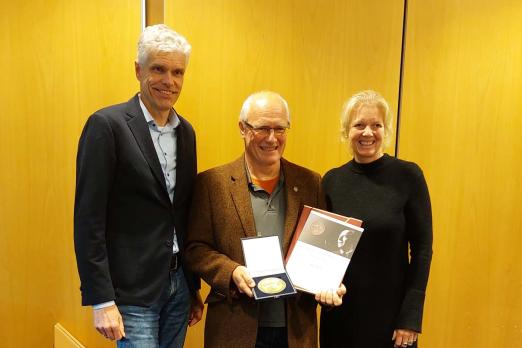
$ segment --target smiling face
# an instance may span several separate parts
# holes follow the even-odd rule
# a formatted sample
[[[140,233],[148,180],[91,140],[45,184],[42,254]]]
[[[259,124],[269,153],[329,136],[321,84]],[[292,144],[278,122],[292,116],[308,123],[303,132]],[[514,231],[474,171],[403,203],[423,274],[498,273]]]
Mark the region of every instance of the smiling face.
[[[268,94],[261,94],[252,101],[248,113],[247,122],[253,129],[248,126],[243,122],[239,122],[240,131],[245,143],[245,154],[247,162],[254,172],[266,172],[268,168],[278,169],[281,158],[283,154],[286,142],[286,133],[278,135],[273,131],[270,131],[268,135],[261,132],[256,132],[255,129],[260,127],[279,128],[288,128],[289,122],[287,111],[281,99],[277,95],[266,93]]]
[[[353,118],[349,125],[348,133],[348,137],[354,156],[355,161],[361,163],[369,163],[375,161],[383,155],[384,121],[382,113],[376,105],[362,105]]]
[[[182,89],[186,64],[186,58],[183,53],[175,52],[151,52],[146,63],[140,66],[137,62],[135,66],[136,76],[140,83],[140,95],[141,99],[153,117],[158,121],[166,121],[172,107],[177,100]]]

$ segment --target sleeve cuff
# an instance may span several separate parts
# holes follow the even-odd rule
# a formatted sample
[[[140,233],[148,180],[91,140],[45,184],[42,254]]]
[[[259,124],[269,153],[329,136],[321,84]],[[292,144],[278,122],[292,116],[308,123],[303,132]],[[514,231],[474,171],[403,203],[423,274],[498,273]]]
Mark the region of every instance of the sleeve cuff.
[[[424,301],[425,297],[425,293],[422,291],[414,289],[411,289],[406,293],[398,319],[397,324],[397,328],[409,329],[420,333],[422,329],[422,321]]]
[[[107,301],[109,302],[99,303],[101,304],[92,305],[93,310],[97,310],[109,307],[113,305],[115,305],[115,301]]]

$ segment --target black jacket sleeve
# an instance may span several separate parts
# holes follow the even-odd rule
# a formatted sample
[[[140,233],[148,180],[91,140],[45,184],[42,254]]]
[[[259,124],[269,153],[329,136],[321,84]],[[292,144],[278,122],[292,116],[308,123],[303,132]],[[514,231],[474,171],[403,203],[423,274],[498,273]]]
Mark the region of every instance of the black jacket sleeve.
[[[81,282],[82,304],[88,305],[101,303],[116,299],[111,280],[107,255],[106,236],[106,218],[108,201],[116,166],[116,156],[114,136],[109,121],[101,115],[93,114],[87,122],[80,138],[77,156],[76,187],[74,214],[74,242],[78,269]]]

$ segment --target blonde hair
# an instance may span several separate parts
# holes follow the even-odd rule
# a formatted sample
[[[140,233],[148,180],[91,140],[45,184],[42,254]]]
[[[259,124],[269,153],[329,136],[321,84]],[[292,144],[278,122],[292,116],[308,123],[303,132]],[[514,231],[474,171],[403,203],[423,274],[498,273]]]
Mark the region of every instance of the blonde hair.
[[[343,142],[347,142],[350,125],[362,106],[372,105],[377,107],[383,116],[384,132],[383,147],[387,147],[391,139],[392,131],[392,115],[387,101],[378,93],[372,90],[364,90],[353,95],[344,103],[340,118],[341,130],[341,139]]]

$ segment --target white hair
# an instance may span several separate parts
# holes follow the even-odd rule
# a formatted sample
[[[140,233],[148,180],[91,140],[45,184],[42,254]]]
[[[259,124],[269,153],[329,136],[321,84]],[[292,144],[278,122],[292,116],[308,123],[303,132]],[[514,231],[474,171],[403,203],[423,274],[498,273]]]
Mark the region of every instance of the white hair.
[[[142,67],[147,61],[150,53],[165,52],[177,52],[185,55],[187,65],[191,50],[191,46],[183,36],[169,28],[167,25],[161,24],[150,26],[145,28],[140,37],[138,42],[137,63]]]
[[[239,117],[240,122],[248,122],[248,114],[250,110],[251,104],[258,98],[268,95],[272,95],[278,98],[282,103],[286,113],[289,124],[290,122],[290,113],[287,101],[279,94],[271,91],[260,91],[254,93],[247,97],[242,106]]]

